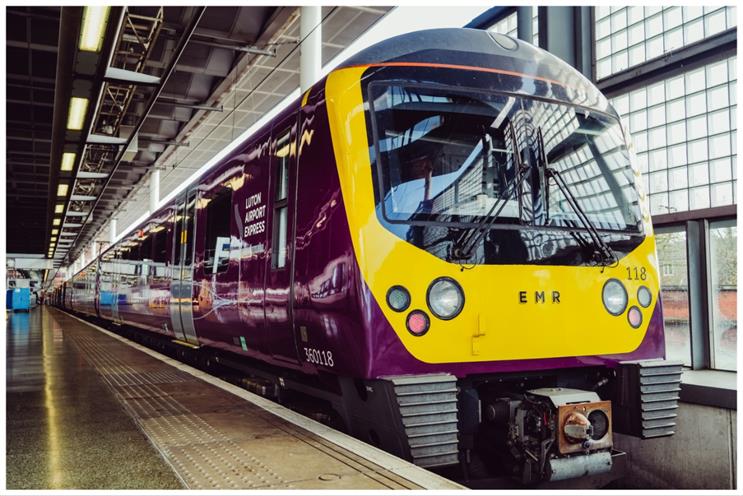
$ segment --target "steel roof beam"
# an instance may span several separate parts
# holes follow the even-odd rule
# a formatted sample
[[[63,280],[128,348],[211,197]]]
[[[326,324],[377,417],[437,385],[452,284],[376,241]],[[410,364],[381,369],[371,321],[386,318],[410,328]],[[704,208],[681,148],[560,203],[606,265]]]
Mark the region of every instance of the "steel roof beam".
[[[214,106],[185,103],[167,99],[159,99],[158,104],[172,105],[173,106],[192,109],[197,110],[212,111],[219,112],[223,112],[223,105],[219,105],[218,107]]]
[[[272,48],[268,49],[253,45],[240,45],[236,44],[234,39],[218,37],[217,35],[195,32],[191,42],[197,44],[247,53],[275,57],[276,55],[276,50]],[[177,33],[174,28],[164,26],[161,31],[171,34]]]
[[[58,50],[56,46],[49,45],[37,43],[26,42],[15,40],[7,40],[6,45],[7,47],[28,49],[32,50],[50,52],[56,54]]]

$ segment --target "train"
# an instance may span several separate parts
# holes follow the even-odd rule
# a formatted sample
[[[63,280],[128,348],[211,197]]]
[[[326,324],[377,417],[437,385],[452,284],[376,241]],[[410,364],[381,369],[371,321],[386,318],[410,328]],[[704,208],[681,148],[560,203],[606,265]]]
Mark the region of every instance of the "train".
[[[429,469],[487,465],[527,485],[605,474],[613,470],[616,433],[647,439],[674,434],[682,365],[665,360],[664,328],[655,239],[639,170],[619,115],[593,83],[564,61],[524,41],[488,31],[462,28],[425,30],[390,38],[357,53],[326,75],[279,114],[54,291],[53,302],[68,311],[152,335],[251,373],[266,395],[294,389],[326,401],[344,431]]]

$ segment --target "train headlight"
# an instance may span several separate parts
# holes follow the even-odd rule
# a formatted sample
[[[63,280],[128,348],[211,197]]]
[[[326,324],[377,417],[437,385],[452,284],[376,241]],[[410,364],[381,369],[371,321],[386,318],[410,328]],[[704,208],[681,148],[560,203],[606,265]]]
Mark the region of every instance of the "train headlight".
[[[391,287],[388,291],[386,296],[387,302],[391,309],[397,312],[401,312],[405,310],[409,307],[411,301],[410,294],[407,289],[402,286],[397,285]]]
[[[645,286],[640,286],[637,293],[637,297],[638,301],[642,307],[647,308],[650,304],[652,300],[652,295],[649,289]]]
[[[609,432],[609,420],[607,414],[601,410],[592,410],[587,417],[592,427],[591,439],[596,440],[600,440]]]
[[[457,316],[461,311],[464,305],[464,295],[462,289],[456,281],[447,277],[442,277],[437,279],[429,286],[427,294],[427,301],[430,311],[437,317],[444,320],[448,320]]]
[[[615,316],[621,315],[626,308],[628,301],[627,291],[619,280],[615,279],[609,279],[604,285],[602,292],[602,301],[607,311],[611,314]]]

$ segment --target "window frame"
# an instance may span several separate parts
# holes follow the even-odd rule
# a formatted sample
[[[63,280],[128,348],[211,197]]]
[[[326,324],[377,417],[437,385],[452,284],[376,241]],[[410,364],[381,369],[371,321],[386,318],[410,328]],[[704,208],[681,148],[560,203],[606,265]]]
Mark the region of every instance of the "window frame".
[[[737,218],[718,218],[716,219],[710,219],[707,223],[706,241],[709,248],[709,253],[707,258],[708,264],[708,269],[707,274],[709,291],[707,297],[708,306],[709,332],[708,336],[710,353],[710,369],[732,372],[737,372],[737,369],[722,368],[717,360],[716,352],[716,337],[715,296],[716,288],[714,284],[714,275],[715,265],[713,261],[714,254],[712,240],[712,231],[717,228],[732,227],[736,227],[736,246],[737,244]],[[736,275],[735,287],[737,295],[737,273]],[[737,313],[736,315],[736,336],[737,334]],[[727,226],[724,224],[732,224]]]
[[[232,238],[232,230],[231,213],[234,202],[234,191],[222,183],[213,190],[200,193],[199,199],[209,199],[209,203],[204,207],[205,211],[203,215],[204,229],[204,236],[203,240],[204,244],[203,260],[201,262],[203,266],[203,274],[206,276],[223,273],[228,270],[232,252],[231,240]],[[228,198],[227,203],[227,237],[230,241],[226,254],[223,252],[218,262],[216,249],[211,259],[211,263],[208,263],[209,259],[206,254],[211,249],[210,244],[215,243],[219,236],[210,241],[212,227],[209,218],[210,212],[213,212],[214,202],[218,199]]]
[[[652,218],[654,228],[679,228],[686,232],[687,248],[686,253],[687,257],[689,312],[689,325],[691,345],[691,370],[715,370],[724,372],[737,373],[737,370],[715,368],[714,360],[714,321],[710,232],[710,224],[720,221],[733,221],[737,224],[736,205],[715,207],[693,211],[657,215]]]
[[[291,193],[290,181],[293,139],[292,134],[292,125],[277,133],[274,141],[271,159],[273,163],[272,178],[272,185],[270,191],[271,200],[273,204],[271,224],[271,271],[283,270],[287,268],[288,253],[287,244],[289,233],[289,197]],[[280,218],[282,210],[286,212],[286,222],[284,226],[284,246],[285,252],[281,265],[279,255],[281,248],[280,243],[281,235],[280,231],[281,227]],[[290,147],[286,157],[278,157],[277,152],[284,143]],[[287,191],[282,191],[282,186],[285,182]],[[283,197],[278,198],[281,192],[285,193]]]

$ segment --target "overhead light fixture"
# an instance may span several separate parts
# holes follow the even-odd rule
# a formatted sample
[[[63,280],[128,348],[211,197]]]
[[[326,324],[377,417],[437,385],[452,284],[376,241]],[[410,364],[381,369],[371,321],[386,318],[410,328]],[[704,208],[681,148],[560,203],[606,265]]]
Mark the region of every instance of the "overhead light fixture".
[[[106,6],[88,6],[84,8],[82,20],[82,25],[79,42],[79,50],[84,51],[99,52],[102,47],[109,15],[110,7]]]
[[[86,115],[89,102],[88,98],[72,97],[70,101],[67,125],[67,130],[82,130]]]
[[[54,235],[58,234],[59,230],[55,228],[51,230],[51,234]]]
[[[57,237],[56,236],[52,236],[50,239],[51,242],[56,242]]]
[[[64,204],[57,204],[55,207],[55,214],[58,214],[63,213],[64,209]]]
[[[64,152],[63,155],[60,168],[61,171],[72,171],[75,163],[76,153],[72,152]]]
[[[68,184],[62,183],[58,185],[57,196],[63,197],[67,195],[68,189]]]
[[[53,221],[53,225],[55,226],[59,226],[61,222],[61,219],[59,218],[54,218]]]

